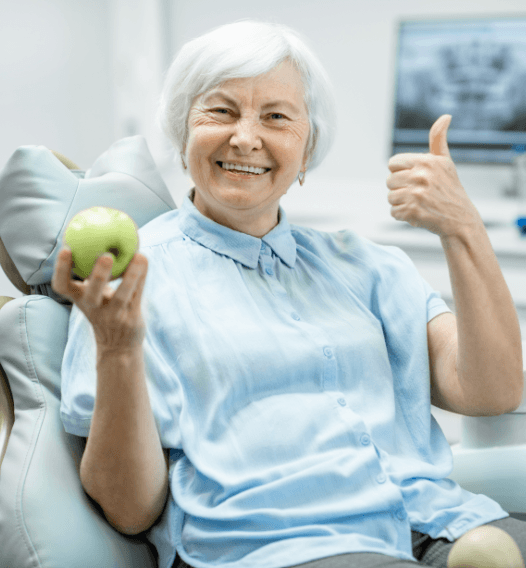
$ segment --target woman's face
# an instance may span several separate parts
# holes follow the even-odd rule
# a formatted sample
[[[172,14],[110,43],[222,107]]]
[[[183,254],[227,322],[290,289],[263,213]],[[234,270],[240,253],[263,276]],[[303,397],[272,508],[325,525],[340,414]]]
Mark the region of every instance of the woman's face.
[[[201,213],[219,223],[242,232],[261,237],[277,225],[279,201],[305,166],[305,152],[309,134],[309,121],[304,99],[304,91],[300,74],[287,60],[268,73],[257,77],[231,80],[197,98],[191,108],[188,119],[189,137],[186,153],[189,170],[195,186],[194,204]],[[246,166],[262,168],[253,172],[241,172],[230,168]]]

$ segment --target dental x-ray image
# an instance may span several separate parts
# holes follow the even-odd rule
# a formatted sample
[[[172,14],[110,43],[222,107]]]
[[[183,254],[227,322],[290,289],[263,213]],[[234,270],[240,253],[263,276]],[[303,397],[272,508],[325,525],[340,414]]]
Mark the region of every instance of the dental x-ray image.
[[[450,131],[450,142],[463,150],[462,155],[476,161],[506,161],[523,148],[526,140],[526,18],[512,19],[405,22],[400,25],[397,65],[397,78],[394,144],[408,144],[423,143],[425,134],[440,114],[451,114],[453,118]]]

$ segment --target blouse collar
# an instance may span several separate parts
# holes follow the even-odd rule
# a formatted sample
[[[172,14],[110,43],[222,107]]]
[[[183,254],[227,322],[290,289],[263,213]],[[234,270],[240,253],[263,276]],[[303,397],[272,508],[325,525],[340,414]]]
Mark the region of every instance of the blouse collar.
[[[215,252],[229,257],[254,270],[258,264],[260,253],[265,250],[263,243],[272,249],[275,254],[290,268],[294,266],[296,258],[296,242],[293,236],[284,211],[280,205],[278,214],[279,224],[261,238],[255,237],[232,229],[217,223],[200,213],[193,203],[194,188],[186,196],[179,211],[180,225],[181,231],[193,240]]]

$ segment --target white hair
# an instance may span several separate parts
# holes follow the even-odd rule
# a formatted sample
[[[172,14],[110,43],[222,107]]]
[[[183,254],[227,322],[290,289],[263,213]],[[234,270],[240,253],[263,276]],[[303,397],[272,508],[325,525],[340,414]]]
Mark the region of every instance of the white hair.
[[[332,86],[320,62],[297,32],[284,25],[250,20],[243,20],[221,26],[185,44],[177,54],[166,75],[157,114],[158,124],[179,152],[186,148],[188,137],[188,115],[195,98],[231,79],[253,77],[269,72],[285,60],[290,60],[300,73],[304,87],[304,98],[309,117],[310,131],[307,145],[308,169],[312,170],[322,162],[333,143],[336,127],[335,104]]]

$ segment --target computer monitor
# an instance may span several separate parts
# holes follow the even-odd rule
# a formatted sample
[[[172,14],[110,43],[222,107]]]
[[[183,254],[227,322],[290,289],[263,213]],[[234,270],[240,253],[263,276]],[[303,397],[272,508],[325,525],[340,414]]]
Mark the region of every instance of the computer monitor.
[[[515,17],[493,17],[462,19],[435,19],[403,21],[399,23],[395,78],[395,106],[392,136],[392,154],[407,152],[428,152],[429,129],[438,117],[444,114],[452,114],[452,120],[448,133],[448,141],[452,159],[457,163],[510,164],[517,155],[526,151],[526,15]]]

